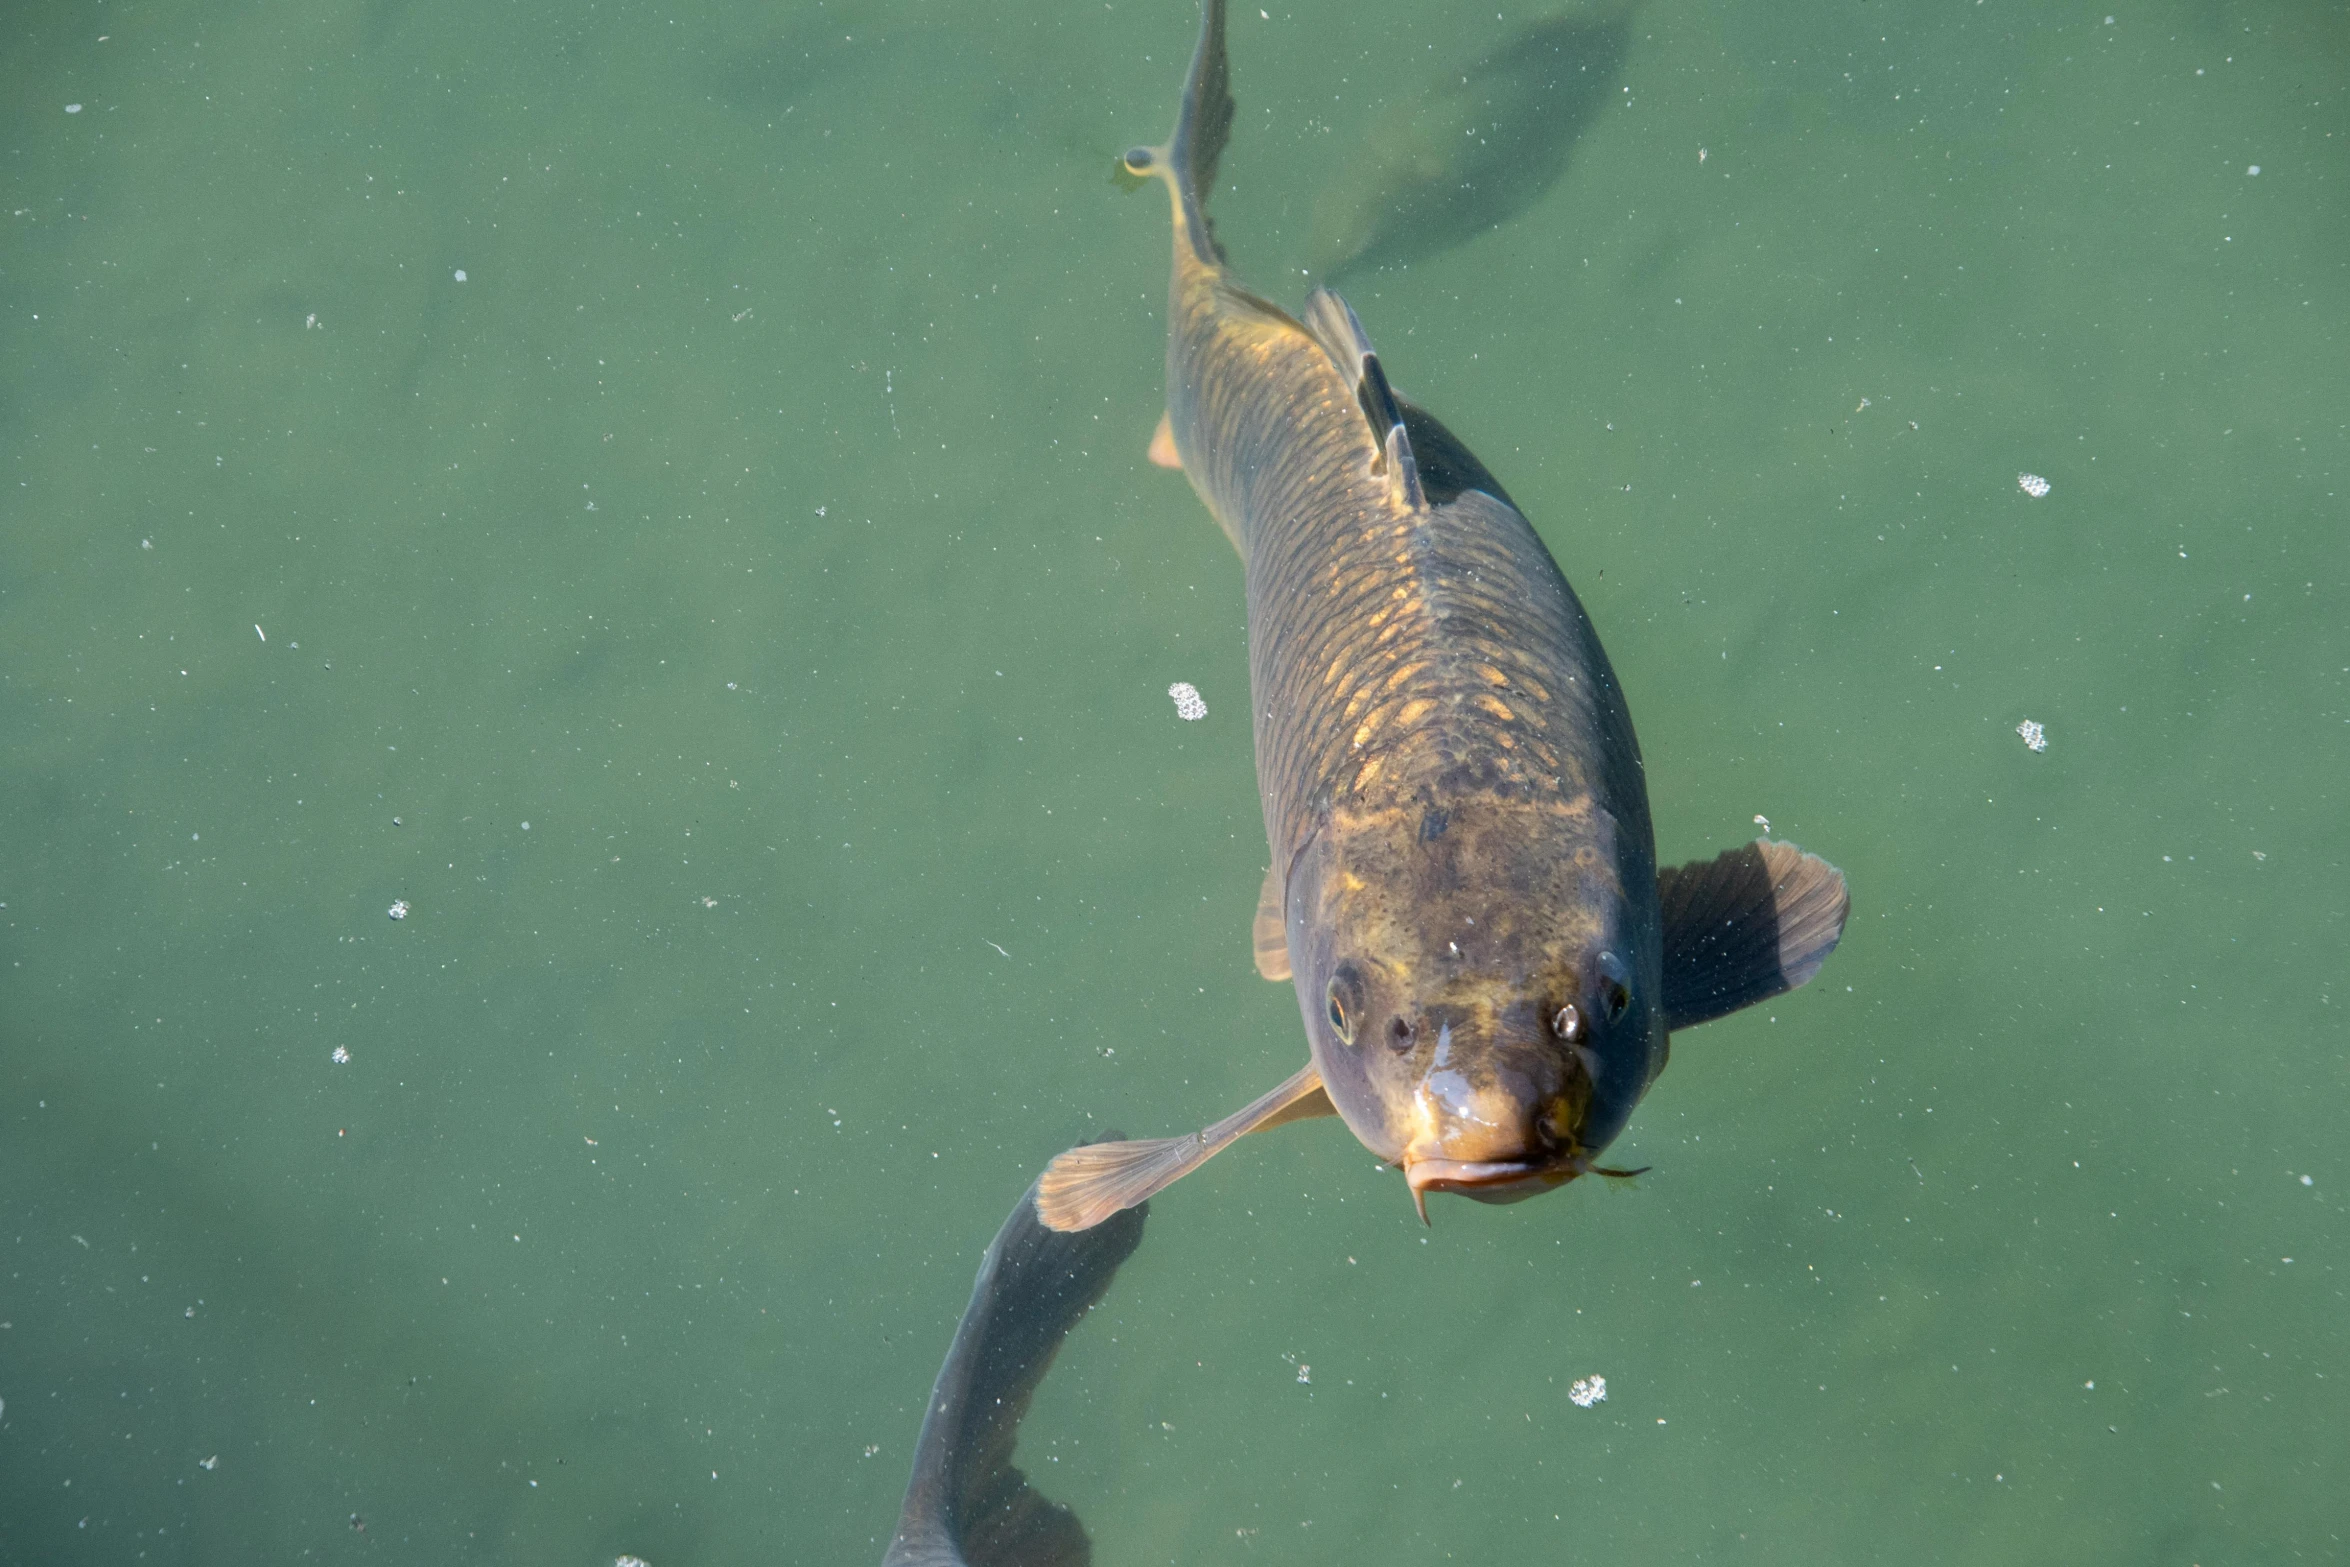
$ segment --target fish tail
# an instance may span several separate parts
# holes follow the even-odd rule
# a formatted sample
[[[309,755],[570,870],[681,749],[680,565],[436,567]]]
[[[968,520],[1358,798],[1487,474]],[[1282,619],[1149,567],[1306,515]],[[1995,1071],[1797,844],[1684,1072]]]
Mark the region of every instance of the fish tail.
[[[1235,110],[1229,89],[1229,71],[1226,47],[1226,0],[1204,0],[1202,24],[1173,135],[1163,147],[1134,147],[1120,160],[1123,173],[1130,178],[1161,177],[1172,192],[1177,226],[1205,264],[1220,265],[1224,256],[1206,212],[1220,160],[1230,136]]]

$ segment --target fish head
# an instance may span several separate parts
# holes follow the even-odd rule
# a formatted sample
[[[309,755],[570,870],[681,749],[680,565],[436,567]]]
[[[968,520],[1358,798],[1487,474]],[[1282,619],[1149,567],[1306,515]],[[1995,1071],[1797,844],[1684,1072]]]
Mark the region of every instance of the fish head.
[[[1366,1147],[1403,1168],[1418,1203],[1428,1191],[1451,1191],[1494,1203],[1520,1200],[1587,1174],[1665,1062],[1660,949],[1653,852],[1596,811],[1521,801],[1420,802],[1395,810],[1331,813],[1294,865],[1286,888],[1293,972],[1316,1063],[1331,1102]]]

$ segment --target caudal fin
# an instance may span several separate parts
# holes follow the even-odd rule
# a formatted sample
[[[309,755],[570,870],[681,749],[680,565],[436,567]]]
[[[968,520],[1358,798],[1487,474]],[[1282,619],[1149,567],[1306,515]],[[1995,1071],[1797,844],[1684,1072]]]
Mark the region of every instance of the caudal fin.
[[[1167,179],[1174,194],[1181,235],[1187,236],[1201,261],[1216,266],[1225,258],[1205,212],[1236,112],[1229,90],[1225,0],[1205,0],[1201,31],[1190,68],[1173,135],[1164,148],[1136,147],[1124,154],[1119,172],[1122,182],[1156,174]]]
[[[1173,174],[1200,234],[1221,260],[1221,247],[1216,245],[1206,211],[1236,112],[1229,88],[1225,0],[1204,0],[1202,25],[1169,153]]]

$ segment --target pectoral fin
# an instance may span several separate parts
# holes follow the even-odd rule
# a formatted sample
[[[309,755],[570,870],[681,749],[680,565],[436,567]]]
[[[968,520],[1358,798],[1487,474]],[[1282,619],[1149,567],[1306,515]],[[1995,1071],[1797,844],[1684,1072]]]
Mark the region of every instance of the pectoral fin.
[[[1801,986],[1813,976],[1840,939],[1849,899],[1841,872],[1790,844],[1760,839],[1706,862],[1694,862],[1659,872],[1658,881],[1663,928],[1663,1006],[1667,1028],[1676,1032]]]
[[[1200,1131],[1177,1138],[1088,1144],[1068,1150],[1055,1158],[1040,1179],[1036,1204],[1038,1215],[1049,1228],[1064,1232],[1088,1229],[1144,1201],[1193,1170],[1241,1136],[1303,1119],[1336,1114],[1311,1063],[1284,1083],[1236,1113]]]
[[[1147,455],[1150,462],[1162,468],[1180,470],[1182,461],[1173,436],[1169,415],[1162,413],[1150,440]]]
[[[1286,935],[1283,888],[1278,866],[1268,870],[1262,885],[1252,931],[1255,965],[1261,976],[1268,981],[1286,982],[1292,978]]]

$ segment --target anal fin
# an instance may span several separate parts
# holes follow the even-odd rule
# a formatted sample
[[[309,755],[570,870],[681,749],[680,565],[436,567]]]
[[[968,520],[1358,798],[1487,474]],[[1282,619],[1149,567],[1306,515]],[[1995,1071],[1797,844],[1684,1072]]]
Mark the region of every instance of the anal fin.
[[[1252,930],[1255,967],[1260,975],[1268,981],[1284,982],[1293,978],[1287,944],[1282,881],[1278,866],[1268,870],[1262,884]]]
[[[1037,1183],[1037,1214],[1050,1229],[1066,1232],[1088,1229],[1144,1201],[1191,1172],[1239,1137],[1299,1120],[1336,1114],[1315,1067],[1310,1063],[1284,1083],[1232,1115],[1200,1131],[1176,1138],[1089,1144],[1067,1150],[1055,1158]]]
[[[1787,843],[1760,839],[1705,862],[1694,862],[1660,871],[1658,881],[1663,928],[1663,1008],[1668,1031],[1693,1026],[1799,987],[1813,977],[1839,941],[1849,905],[1844,876],[1832,865]]]

